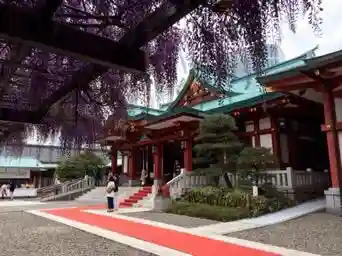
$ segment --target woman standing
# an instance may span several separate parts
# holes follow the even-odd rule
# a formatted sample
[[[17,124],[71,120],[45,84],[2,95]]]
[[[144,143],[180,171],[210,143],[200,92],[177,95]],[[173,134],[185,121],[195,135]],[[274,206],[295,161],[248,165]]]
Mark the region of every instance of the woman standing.
[[[7,195],[7,185],[5,184],[3,184],[0,189],[1,194],[1,198],[4,199],[5,199],[5,198]]]
[[[114,200],[116,192],[115,193],[116,188],[116,184],[113,176],[110,176],[106,188],[106,193],[108,209],[108,212],[113,212],[114,210]]]

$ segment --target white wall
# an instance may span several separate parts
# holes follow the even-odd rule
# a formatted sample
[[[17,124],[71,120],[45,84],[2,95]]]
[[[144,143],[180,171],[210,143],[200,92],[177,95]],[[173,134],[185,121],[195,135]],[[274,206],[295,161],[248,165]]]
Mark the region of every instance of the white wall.
[[[261,130],[266,129],[270,129],[271,127],[271,121],[269,117],[261,119],[259,121],[259,129]]]
[[[272,153],[273,151],[272,135],[270,134],[261,134],[260,137],[260,146],[266,148],[270,149]]]
[[[337,121],[342,121],[342,99],[338,98],[335,98],[335,102],[336,114]]]
[[[69,157],[79,153],[79,151],[75,149],[71,149],[70,152],[63,152],[60,147],[53,146],[31,145],[27,145],[29,146],[24,146],[22,153],[20,157],[31,157],[45,163],[55,163],[63,160],[69,158]],[[93,152],[97,155],[106,159],[106,152],[105,152],[101,150],[93,150]],[[1,151],[1,156],[12,156],[11,152],[5,148]]]
[[[273,152],[272,134],[268,133],[270,134],[260,134],[260,147],[264,147],[269,149]],[[267,117],[259,120],[259,128],[260,130],[269,129],[271,128],[271,121],[269,117]],[[246,122],[245,125],[246,132],[253,132],[255,128],[253,122],[249,121],[251,122]],[[252,136],[252,146],[255,147],[255,136]]]

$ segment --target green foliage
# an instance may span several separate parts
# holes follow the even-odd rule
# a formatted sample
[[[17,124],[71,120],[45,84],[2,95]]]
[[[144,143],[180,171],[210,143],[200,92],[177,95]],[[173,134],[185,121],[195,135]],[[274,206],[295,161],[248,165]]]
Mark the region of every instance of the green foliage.
[[[259,183],[259,181],[262,176],[266,175],[262,173],[269,168],[276,166],[277,161],[276,157],[272,154],[270,150],[266,148],[259,148],[245,147],[240,153],[237,162],[237,170],[240,177],[245,177],[249,176],[252,182],[254,182],[257,186]]]
[[[195,152],[194,163],[194,171],[201,172],[214,177],[215,183],[218,183],[218,178],[224,173],[228,171],[234,171],[236,165],[237,157],[242,148],[242,144],[234,132],[237,130],[234,118],[230,116],[222,114],[216,114],[205,117],[200,123],[200,133],[196,140],[196,143],[194,147]]]
[[[290,206],[295,205],[293,201],[285,197],[278,194],[273,197],[260,196],[256,197],[252,197],[250,193],[245,191],[228,189],[229,188],[205,187],[203,188],[198,188],[191,191],[181,200],[173,203],[173,204],[168,211],[171,212],[184,215],[207,218],[215,220],[226,221],[249,216],[254,217],[264,214],[281,210]],[[233,214],[230,217],[226,214]],[[239,216],[235,214],[239,212]],[[210,210],[211,206],[214,209]]]
[[[63,181],[81,178],[86,175],[94,177],[98,177],[101,172],[105,167],[105,163],[103,159],[95,154],[89,151],[85,151],[66,160],[60,163],[57,168],[56,173],[60,180]]]
[[[222,188],[210,187],[201,188],[195,189],[189,192],[183,199],[191,203],[196,203],[213,205],[233,207],[245,207],[247,204],[247,194],[236,190]]]
[[[194,217],[209,219],[219,221],[225,222],[227,221],[231,221],[243,218],[248,217],[248,210],[245,208],[233,208],[203,204],[190,203],[185,201],[178,201],[171,204],[167,210],[168,213],[183,215]]]
[[[289,207],[294,206],[295,203],[291,200],[287,198],[280,196],[281,197],[267,198],[264,196],[259,196],[257,197],[252,197],[251,199],[251,203],[250,207],[249,216],[254,217],[269,213],[275,212]]]

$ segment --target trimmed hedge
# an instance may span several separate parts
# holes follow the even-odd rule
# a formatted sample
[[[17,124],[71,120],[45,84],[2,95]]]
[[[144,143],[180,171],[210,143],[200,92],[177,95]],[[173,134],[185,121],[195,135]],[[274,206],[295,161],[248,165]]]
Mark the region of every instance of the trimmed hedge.
[[[205,187],[192,190],[181,200],[177,202],[174,202],[169,211],[174,213],[197,217],[207,218],[215,220],[226,221],[249,216],[250,217],[255,217],[260,215],[277,211],[294,205],[293,201],[280,195],[276,195],[272,192],[273,197],[268,194],[256,197],[252,197],[249,192],[224,188],[210,187]],[[232,213],[231,217],[227,216]],[[217,217],[213,216],[217,213]]]
[[[183,201],[178,201],[172,203],[166,212],[176,214],[208,219],[225,222],[245,218],[249,216],[249,212],[247,208],[232,208],[219,206],[215,206],[206,204],[199,204],[191,203]]]
[[[234,190],[225,188],[206,187],[202,188],[198,188],[191,191],[184,197],[184,200],[193,203],[205,204],[221,206],[236,207],[246,207],[248,203],[248,193],[243,192],[238,190]]]

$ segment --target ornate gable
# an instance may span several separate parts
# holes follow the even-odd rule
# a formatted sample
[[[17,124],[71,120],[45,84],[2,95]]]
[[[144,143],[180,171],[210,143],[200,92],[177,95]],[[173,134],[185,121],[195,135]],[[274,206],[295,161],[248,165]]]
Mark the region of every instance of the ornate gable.
[[[200,83],[199,81],[193,80],[192,82],[185,92],[182,96],[182,97],[176,105],[176,107],[182,107],[195,105],[200,103],[200,102],[213,100],[223,96],[223,94],[217,90],[213,88],[209,88]]]

